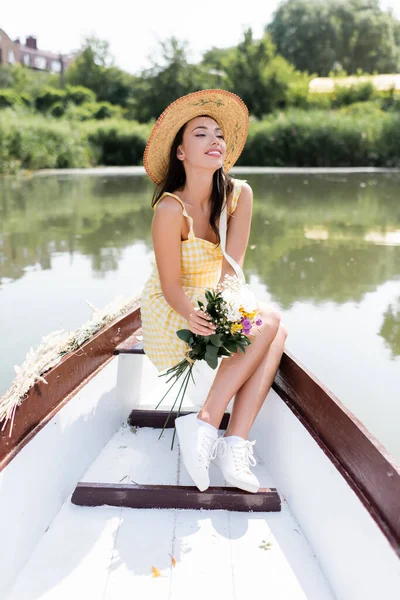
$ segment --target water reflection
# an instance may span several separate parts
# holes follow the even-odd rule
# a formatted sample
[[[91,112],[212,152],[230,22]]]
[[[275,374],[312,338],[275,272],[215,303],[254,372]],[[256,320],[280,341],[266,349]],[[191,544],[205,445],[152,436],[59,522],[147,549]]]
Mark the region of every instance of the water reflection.
[[[393,357],[400,356],[400,295],[394,303],[390,303],[383,315],[383,322],[378,334],[386,341],[387,346],[391,351]]]
[[[91,258],[93,270],[98,276],[117,269],[122,250],[146,235],[146,243],[151,243],[149,228],[151,214],[146,208],[148,189],[139,178],[120,179],[56,177],[40,177],[26,180],[1,180],[1,193],[0,216],[2,226],[0,257],[0,285],[6,280],[14,280],[23,276],[27,267],[38,264],[43,269],[51,269],[52,257],[58,253],[78,253]]]
[[[280,307],[291,329],[287,345],[318,376],[372,428],[372,414],[361,414],[364,407],[346,394],[353,384],[330,365],[333,358],[318,363],[318,351],[311,351],[304,341],[309,334],[315,348],[328,346],[323,335],[341,311],[341,317],[336,326],[347,339],[358,337],[359,350],[353,349],[349,358],[349,341],[339,340],[337,363],[352,360],[361,373],[370,356],[361,357],[366,343],[376,355],[371,363],[381,370],[375,375],[389,381],[390,394],[398,394],[394,391],[395,371],[383,375],[382,371],[390,368],[391,361],[396,363],[396,374],[400,373],[400,207],[398,200],[400,173],[317,175],[292,174],[288,175],[237,175],[251,182],[254,193],[254,205],[251,237],[246,255],[245,270],[248,281],[256,281],[271,301]],[[91,314],[83,315],[75,304],[85,298],[100,307],[125,289],[133,293],[144,282],[150,267],[152,210],[150,205],[153,188],[146,176],[74,175],[60,174],[55,176],[0,178],[0,302],[3,308],[2,339],[10,339],[9,318],[11,313],[18,316],[18,326],[24,333],[19,339],[14,333],[0,371],[0,390],[10,383],[12,365],[21,362],[31,344],[39,344],[41,336],[58,327],[57,315],[63,319],[62,327],[76,327]],[[395,431],[389,434],[383,430],[374,433],[386,439],[389,448],[400,456],[400,442],[394,443]],[[330,332],[329,345],[332,352],[334,332]],[[357,310],[362,311],[362,320],[357,326]],[[35,311],[34,324],[28,311]],[[27,315],[21,315],[23,302]],[[321,324],[316,325],[319,316],[323,317]],[[49,313],[54,313],[54,319],[49,321]],[[367,330],[373,322],[375,330]]]
[[[254,209],[251,238],[245,264],[247,275],[254,274],[267,285],[274,300],[286,309],[303,299],[317,304],[329,300],[339,303],[350,301],[360,302],[365,294],[384,282],[400,277],[400,209],[396,192],[400,177],[396,174],[357,175],[343,177],[291,175],[253,176],[251,182],[254,192]],[[0,285],[19,279],[33,266],[45,270],[52,268],[52,258],[59,253],[78,254],[90,257],[93,273],[101,278],[109,271],[117,271],[123,249],[140,240],[151,250],[151,224],[152,212],[149,206],[151,190],[143,177],[82,177],[60,176],[24,179],[2,179],[1,184],[1,202],[0,215],[2,226],[0,253]],[[389,336],[393,354],[398,355],[399,331]]]

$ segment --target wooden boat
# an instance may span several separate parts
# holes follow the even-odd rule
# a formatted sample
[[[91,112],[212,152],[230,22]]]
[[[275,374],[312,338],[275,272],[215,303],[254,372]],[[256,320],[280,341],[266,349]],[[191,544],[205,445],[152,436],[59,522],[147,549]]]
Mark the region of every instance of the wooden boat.
[[[210,467],[211,487],[199,493],[181,464],[178,441],[171,451],[172,426],[158,438],[166,414],[154,409],[166,385],[140,347],[140,306],[100,329],[94,336],[45,374],[46,383],[39,381],[16,410],[14,422],[6,425],[0,437],[1,574],[0,598],[8,600],[83,598],[101,600],[132,598],[226,598],[238,600],[253,596],[286,600],[309,599],[373,600],[400,598],[400,470],[394,459],[350,411],[289,353],[285,352],[272,387],[248,437],[255,440],[256,472],[263,488],[255,495],[227,486],[214,466]],[[197,410],[216,372],[200,365],[196,385],[189,388],[184,411]]]

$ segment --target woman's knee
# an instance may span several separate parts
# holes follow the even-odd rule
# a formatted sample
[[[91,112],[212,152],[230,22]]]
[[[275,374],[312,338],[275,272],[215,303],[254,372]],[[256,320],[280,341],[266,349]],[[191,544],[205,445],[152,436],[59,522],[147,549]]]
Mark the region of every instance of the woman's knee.
[[[259,308],[260,316],[263,322],[264,328],[269,330],[269,334],[272,330],[276,334],[280,328],[281,318],[281,314],[276,309],[269,307],[265,304],[261,304]]]
[[[281,321],[279,327],[278,331],[271,345],[272,347],[276,348],[277,351],[283,352],[285,348],[286,339],[288,334],[286,326]]]
[[[279,329],[278,334],[279,332],[281,336],[286,339],[286,338],[288,335],[288,330],[285,324],[281,321],[280,320]]]

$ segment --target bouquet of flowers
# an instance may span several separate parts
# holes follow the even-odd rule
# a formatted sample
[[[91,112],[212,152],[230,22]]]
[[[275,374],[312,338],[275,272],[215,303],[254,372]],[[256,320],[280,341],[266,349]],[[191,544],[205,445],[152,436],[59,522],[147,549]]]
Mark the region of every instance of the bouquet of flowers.
[[[194,380],[192,372],[195,361],[204,359],[212,369],[217,369],[219,357],[228,357],[239,350],[245,353],[245,347],[251,344],[251,340],[247,337],[254,325],[258,326],[262,324],[254,294],[237,276],[225,275],[224,279],[215,290],[205,290],[206,303],[198,301],[199,308],[209,315],[216,326],[215,333],[205,336],[195,334],[187,329],[181,329],[176,332],[179,338],[188,343],[188,348],[185,358],[159,376],[169,376],[168,383],[172,378],[174,381],[156,407],[157,408],[178,380],[182,380],[177,396],[161,431],[161,436],[176,404],[181,396],[178,412],[179,415],[190,377]],[[172,450],[175,435],[174,431],[171,448]]]

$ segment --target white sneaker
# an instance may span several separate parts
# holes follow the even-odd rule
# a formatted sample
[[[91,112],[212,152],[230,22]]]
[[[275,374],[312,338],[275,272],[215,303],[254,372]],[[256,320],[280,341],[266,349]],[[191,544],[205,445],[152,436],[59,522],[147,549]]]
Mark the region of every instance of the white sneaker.
[[[189,474],[200,491],[204,491],[208,488],[210,483],[209,476],[209,468],[210,460],[216,456],[216,443],[218,439],[218,430],[213,431],[209,427],[199,424],[197,418],[197,413],[191,413],[175,419],[175,426],[179,440],[179,444],[182,457],[185,467]]]
[[[253,454],[253,447],[257,440],[251,441],[244,440],[233,444],[227,444],[224,437],[220,437],[214,450],[215,457],[212,462],[220,469],[228,484],[237,487],[246,491],[255,493],[260,489],[260,484],[256,476],[251,472],[249,464],[256,465],[256,460]]]

